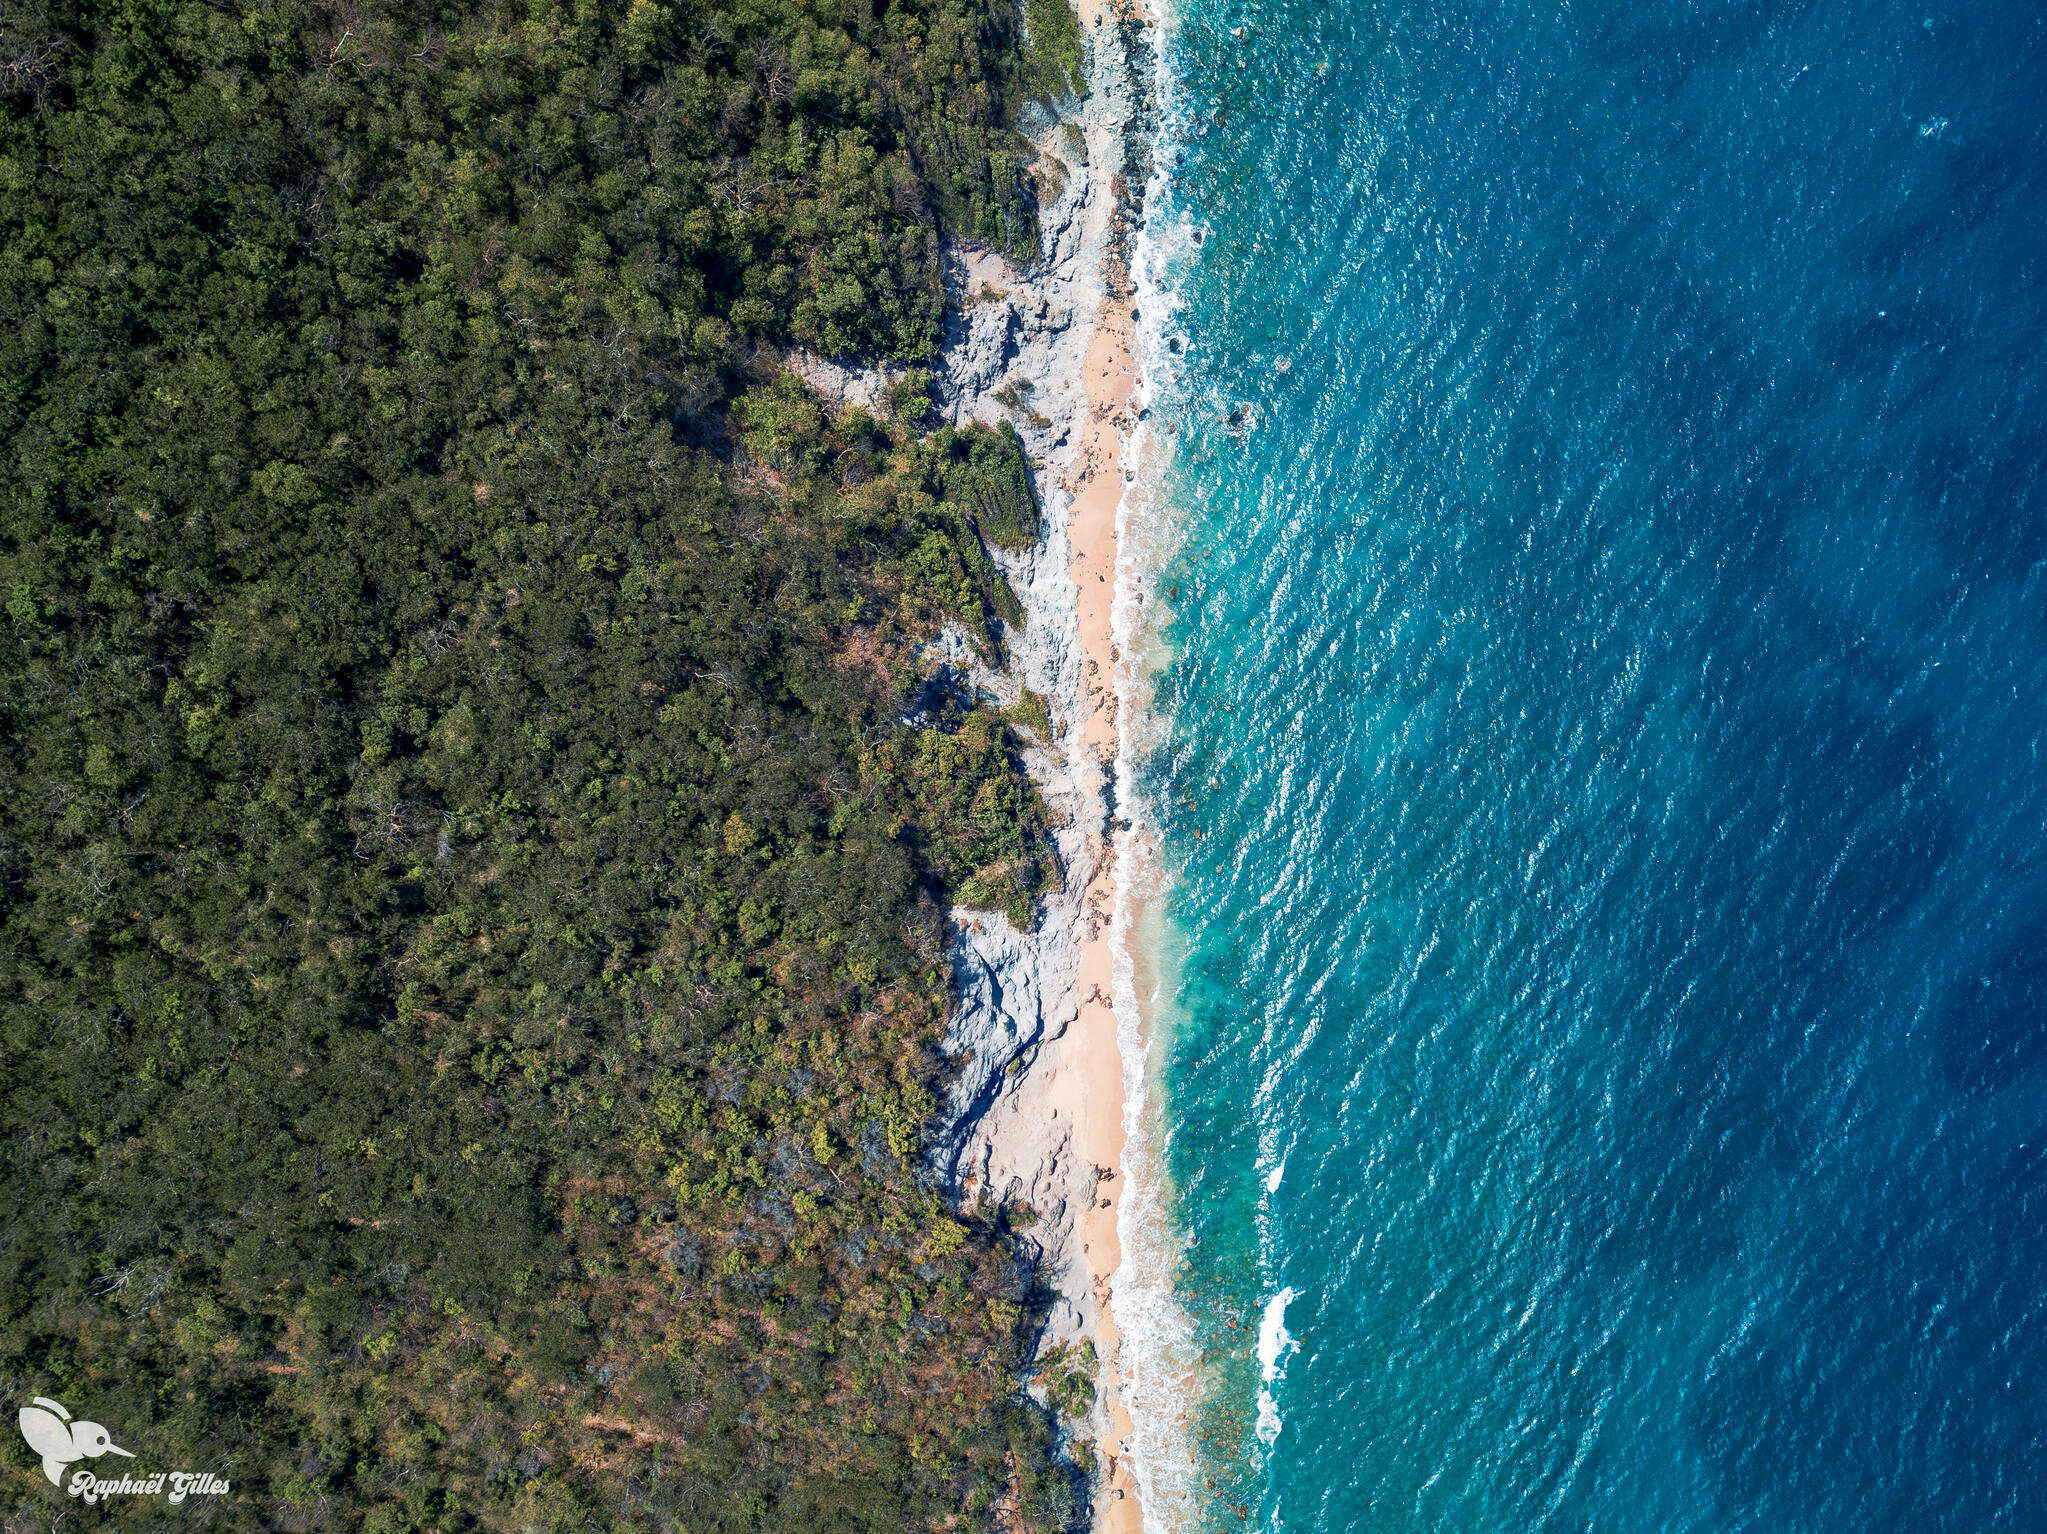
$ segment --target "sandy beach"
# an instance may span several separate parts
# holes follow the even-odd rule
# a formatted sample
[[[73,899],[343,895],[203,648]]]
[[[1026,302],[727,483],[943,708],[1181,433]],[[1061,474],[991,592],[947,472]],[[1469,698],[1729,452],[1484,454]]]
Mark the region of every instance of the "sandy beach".
[[[1141,1529],[1141,1509],[1127,1456],[1116,1451],[1134,1431],[1115,1366],[1120,1354],[1112,1280],[1120,1260],[1118,1229],[1124,1143],[1124,1073],[1114,1006],[1112,931],[1107,922],[1090,922],[1081,948],[1072,1057],[1062,1092],[1078,1122],[1081,1158],[1120,1172],[1105,1182],[1080,1221],[1081,1250],[1093,1289],[1103,1301],[1096,1322],[1096,1351],[1105,1362],[1098,1387],[1106,1419],[1105,1502],[1099,1524],[1118,1533]],[[1079,465],[1069,481],[1071,572],[1078,594],[1080,642],[1088,712],[1081,734],[1086,747],[1113,761],[1119,745],[1111,611],[1117,587],[1118,513],[1123,494],[1122,451],[1137,368],[1127,294],[1114,293],[1103,302],[1083,371],[1088,407]],[[1118,870],[1114,850],[1103,861],[1085,905],[1105,913],[1114,903]]]

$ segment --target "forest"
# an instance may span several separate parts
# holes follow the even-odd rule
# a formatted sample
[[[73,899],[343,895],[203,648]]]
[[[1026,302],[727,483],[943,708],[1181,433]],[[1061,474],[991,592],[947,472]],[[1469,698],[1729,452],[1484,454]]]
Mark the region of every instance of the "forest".
[[[955,623],[993,658],[1021,615],[990,551],[1031,542],[1039,516],[1013,432],[933,428],[928,377],[944,324],[943,239],[1036,252],[1031,150],[1015,124],[1078,85],[1079,25],[1056,0],[531,0],[463,6],[342,0],[0,0],[0,1116],[0,1375],[15,1406],[43,1394],[108,1427],[144,1468],[213,1471],[234,1489],[176,1512],[213,1529],[811,1531],[1069,1527],[1087,1496],[1060,1418],[1025,1391],[1038,1305],[1021,1210],[949,1208],[922,1154],[945,1083],[947,907],[1004,909],[1021,922],[1061,873],[1018,751],[1042,705],[1005,716],[932,686],[922,646]],[[827,412],[780,363],[790,345],[901,369],[885,410]],[[73,1507],[10,1435],[5,1526],[27,1530]],[[155,1529],[172,1510],[135,1497],[89,1515]]]

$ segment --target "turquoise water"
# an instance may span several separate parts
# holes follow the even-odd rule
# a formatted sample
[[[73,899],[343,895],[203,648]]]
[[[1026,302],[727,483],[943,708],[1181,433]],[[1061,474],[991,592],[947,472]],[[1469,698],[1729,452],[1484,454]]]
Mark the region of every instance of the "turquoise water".
[[[1167,49],[1181,119],[1152,238],[1172,255],[1150,321],[1172,340],[1152,418],[1175,448],[1163,490],[1181,529],[1163,572],[1162,740],[1135,768],[1162,827],[1172,961],[1162,1071],[1170,1210],[1191,1245],[1174,1279],[1199,1337],[1203,1510],[1213,1526],[1318,1530],[2034,1530],[2047,1520],[2047,793],[2039,754],[2047,717],[2047,444],[2043,21],[2000,0],[1972,7],[1470,0],[1346,7],[1183,0]]]

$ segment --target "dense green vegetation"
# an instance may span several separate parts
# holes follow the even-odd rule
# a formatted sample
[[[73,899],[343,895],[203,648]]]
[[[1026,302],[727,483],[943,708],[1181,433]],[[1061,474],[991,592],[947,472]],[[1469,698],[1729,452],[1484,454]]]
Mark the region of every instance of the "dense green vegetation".
[[[1079,18],[1069,0],[1026,0],[1025,16],[1032,43],[1030,63],[1032,86],[1040,96],[1049,100],[1083,93],[1085,86]]]
[[[1006,723],[931,688],[919,646],[949,620],[994,652],[1017,610],[986,549],[1029,540],[1037,517],[1013,434],[927,432],[915,373],[884,418],[826,414],[772,359],[777,343],[927,361],[940,323],[939,230],[1028,249],[1036,227],[1010,113],[1056,69],[997,0],[535,0],[519,7],[138,1],[44,7],[3,0],[0,31],[0,1015],[6,1147],[0,1197],[0,1378],[107,1423],[154,1468],[211,1468],[235,1483],[211,1526],[294,1529],[893,1529],[1065,1523],[1079,1488],[1019,1391],[1034,1295],[999,1211],[949,1213],[919,1170],[948,995],[940,911],[950,899],[1027,913],[1057,869]],[[30,1509],[55,1496],[18,1442],[6,1458],[7,1500]],[[167,1512],[145,1500],[103,1514],[141,1528]]]

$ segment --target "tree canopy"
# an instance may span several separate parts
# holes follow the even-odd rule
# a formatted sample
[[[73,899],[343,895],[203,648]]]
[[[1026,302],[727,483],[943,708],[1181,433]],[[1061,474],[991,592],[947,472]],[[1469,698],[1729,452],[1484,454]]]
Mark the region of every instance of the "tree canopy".
[[[942,909],[955,899],[1028,917],[1058,869],[1010,722],[933,683],[922,645],[948,623],[994,654],[1021,615],[988,550],[1034,537],[1037,511],[1013,433],[926,431],[914,378],[887,417],[824,411],[773,359],[787,343],[918,364],[936,352],[941,234],[1034,249],[1017,104],[1062,89],[1075,39],[988,0],[475,5],[0,3],[0,1039],[6,1160],[0,1186],[0,1375],[106,1423],[154,1465],[227,1475],[214,1527],[305,1529],[899,1530],[989,1519],[1059,1527],[1079,1493],[1048,1416],[1019,1392],[1037,1294],[1002,1210],[950,1211],[920,1168],[950,997]],[[20,1445],[6,1462],[12,1501],[54,1495]],[[141,1527],[163,1511],[140,1499],[105,1515]]]

